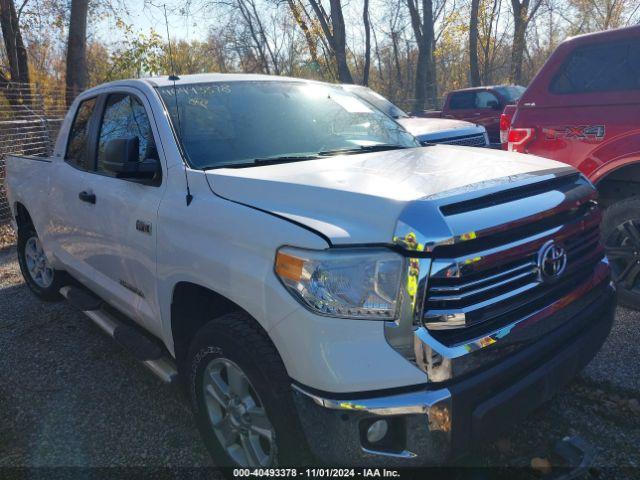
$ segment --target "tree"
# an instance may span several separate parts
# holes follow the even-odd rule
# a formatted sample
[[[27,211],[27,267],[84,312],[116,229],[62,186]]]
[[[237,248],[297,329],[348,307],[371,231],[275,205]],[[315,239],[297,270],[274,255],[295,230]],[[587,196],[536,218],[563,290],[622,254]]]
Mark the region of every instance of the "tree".
[[[530,22],[535,16],[543,0],[536,0],[533,6],[530,10],[530,0],[511,0],[514,21],[513,28],[513,40],[511,60],[511,68],[510,79],[513,84],[523,84],[523,78],[522,69],[526,44],[526,34],[527,28]]]
[[[300,4],[299,0],[287,0],[287,4],[291,13],[293,16],[296,23],[303,33],[307,44],[312,63],[317,66],[320,65],[318,54],[317,44],[313,34],[308,24],[306,11],[303,5]]]
[[[87,40],[87,24],[88,0],[72,0],[67,47],[66,62],[66,99],[68,107],[72,103],[75,97],[87,87],[87,60],[86,56]]]
[[[319,0],[308,0],[320,25],[324,35],[329,45],[336,64],[339,82],[352,84],[353,80],[347,60],[346,49],[346,33],[341,0],[330,0],[330,15],[327,14]]]
[[[281,74],[278,56],[274,53],[274,49],[270,41],[267,37],[264,24],[257,9],[255,0],[235,0],[235,5],[240,15],[242,22],[246,27],[247,31],[247,35],[251,40],[251,44],[259,60],[261,70],[268,74],[272,73]]]
[[[367,86],[369,84],[369,80],[371,57],[371,28],[369,14],[369,0],[364,0],[363,13],[363,22],[365,30],[365,55],[363,71],[363,85]]]
[[[478,17],[480,2],[480,0],[472,0],[471,7],[469,29],[469,79],[471,86],[477,86],[481,85],[480,73],[478,61]]]
[[[0,0],[0,25],[2,32],[9,68],[10,80],[4,74],[0,80],[4,83],[11,82],[29,83],[30,81],[27,51],[24,44],[16,10],[13,0]]]
[[[412,27],[418,48],[418,55],[415,78],[415,97],[413,107],[413,112],[419,112],[423,110],[427,99],[432,107],[437,103],[437,91],[434,52],[435,44],[433,5],[432,0],[421,0],[421,8],[417,0],[406,0],[410,15]]]
[[[503,4],[502,0],[481,0],[479,12],[479,36],[478,38],[480,54],[479,64],[481,79],[481,83],[487,85],[494,83],[502,83],[506,81],[509,74],[510,60],[508,55],[510,42],[511,40],[506,28],[501,28],[501,25],[505,24],[502,8]]]
[[[558,10],[562,18],[570,25],[568,33],[572,35],[627,26],[640,22],[640,3],[636,0],[564,0]]]

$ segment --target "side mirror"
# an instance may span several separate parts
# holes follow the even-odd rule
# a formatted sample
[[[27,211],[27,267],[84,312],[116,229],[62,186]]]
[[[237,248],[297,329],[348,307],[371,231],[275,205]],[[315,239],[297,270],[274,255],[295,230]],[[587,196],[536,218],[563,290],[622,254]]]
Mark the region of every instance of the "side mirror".
[[[105,144],[104,157],[102,164],[104,169],[114,174],[116,178],[149,180],[153,179],[158,172],[159,163],[157,159],[146,159],[142,162],[138,162],[139,148],[139,137],[135,137],[111,139]]]

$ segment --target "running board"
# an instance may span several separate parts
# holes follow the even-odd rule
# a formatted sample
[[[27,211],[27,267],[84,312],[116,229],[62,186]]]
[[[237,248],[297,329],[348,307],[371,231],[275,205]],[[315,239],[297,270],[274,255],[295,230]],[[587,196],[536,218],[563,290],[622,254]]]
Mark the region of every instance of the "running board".
[[[101,330],[112,338],[146,367],[161,380],[166,383],[175,383],[178,375],[175,363],[164,351],[159,345],[137,329],[122,322],[103,308],[105,304],[101,299],[84,289],[72,286],[65,286],[60,289],[60,294],[92,320]]]

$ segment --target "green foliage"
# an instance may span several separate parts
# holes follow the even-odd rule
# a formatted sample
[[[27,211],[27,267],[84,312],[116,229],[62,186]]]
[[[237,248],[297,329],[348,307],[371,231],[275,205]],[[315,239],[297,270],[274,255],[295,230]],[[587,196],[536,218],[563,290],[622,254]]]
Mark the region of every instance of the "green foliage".
[[[111,51],[108,59],[109,67],[103,80],[106,81],[124,78],[137,78],[143,76],[154,76],[167,71],[168,67],[165,56],[164,44],[161,36],[152,29],[148,34],[136,32],[132,27],[119,20],[116,25],[123,39],[116,48]]]

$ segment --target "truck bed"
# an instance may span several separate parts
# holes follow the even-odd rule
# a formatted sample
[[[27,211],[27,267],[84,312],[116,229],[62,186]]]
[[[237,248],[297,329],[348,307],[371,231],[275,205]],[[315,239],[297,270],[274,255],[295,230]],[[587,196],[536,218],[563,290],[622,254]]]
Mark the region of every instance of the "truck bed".
[[[14,207],[17,202],[22,203],[26,206],[33,216],[37,217],[47,211],[46,205],[48,201],[50,188],[50,170],[52,159],[47,156],[13,155],[8,155],[5,160],[6,176],[4,186],[7,198],[7,202],[11,210],[11,220],[14,220],[15,214]],[[41,220],[34,217],[34,221]]]

